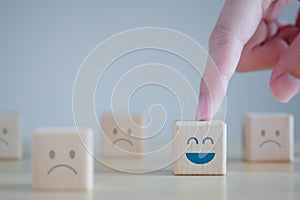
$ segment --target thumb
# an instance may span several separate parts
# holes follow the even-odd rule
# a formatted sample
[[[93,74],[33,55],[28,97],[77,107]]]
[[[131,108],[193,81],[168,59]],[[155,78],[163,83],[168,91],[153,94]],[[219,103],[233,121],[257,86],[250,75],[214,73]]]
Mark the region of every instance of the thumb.
[[[276,65],[272,73],[270,82],[270,86],[273,96],[277,99],[282,102],[287,102],[297,94],[300,90],[300,32],[297,36],[291,45],[287,50],[282,56]]]

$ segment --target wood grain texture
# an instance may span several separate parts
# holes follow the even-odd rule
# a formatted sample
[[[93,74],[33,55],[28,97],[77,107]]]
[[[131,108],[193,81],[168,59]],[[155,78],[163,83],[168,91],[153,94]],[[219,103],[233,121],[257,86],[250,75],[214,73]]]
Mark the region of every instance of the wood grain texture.
[[[173,165],[173,174],[178,175],[225,175],[226,173],[226,129],[226,124],[222,121],[210,121],[206,122],[196,121],[177,121],[175,123],[173,139],[173,160],[176,160]],[[202,156],[209,153],[214,154],[214,156],[212,160],[202,164],[198,164],[188,159],[188,153],[204,153],[198,157],[195,161],[199,161],[203,160]],[[206,139],[209,137],[210,139]]]
[[[77,130],[72,128],[44,128],[42,129],[37,129],[34,134],[33,153],[33,189],[36,190],[77,190],[81,191],[93,189],[94,164],[93,153],[93,134],[91,129],[81,129]]]
[[[20,114],[16,113],[1,113],[0,116],[0,160],[17,160],[21,158],[22,156],[22,141],[21,122],[21,118]]]
[[[243,136],[243,140],[244,158],[246,161],[259,162],[289,162],[293,161],[294,157],[294,127],[293,116],[288,114],[280,113],[254,113],[245,115],[244,119]]]

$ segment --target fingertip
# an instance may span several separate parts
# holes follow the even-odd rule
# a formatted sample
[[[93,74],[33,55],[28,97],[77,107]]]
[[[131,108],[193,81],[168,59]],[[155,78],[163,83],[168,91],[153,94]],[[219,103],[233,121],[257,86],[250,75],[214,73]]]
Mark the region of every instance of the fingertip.
[[[207,105],[206,104],[206,97],[202,95],[200,95],[198,104],[197,113],[197,120],[201,121],[206,119],[207,115],[206,114]]]
[[[197,115],[196,117],[198,121],[206,121],[210,119],[211,117],[209,113],[210,113],[209,110],[210,108],[208,103],[208,99],[206,95],[200,95],[199,100],[197,111]]]
[[[283,73],[278,76],[274,78],[273,79],[270,84],[270,88],[273,96],[279,101],[283,103],[286,103],[290,101],[300,90],[300,80],[292,75],[288,73]]]
[[[276,34],[278,31],[278,24],[275,20],[274,22],[270,22],[267,24],[268,28],[268,37],[271,38],[276,35]]]

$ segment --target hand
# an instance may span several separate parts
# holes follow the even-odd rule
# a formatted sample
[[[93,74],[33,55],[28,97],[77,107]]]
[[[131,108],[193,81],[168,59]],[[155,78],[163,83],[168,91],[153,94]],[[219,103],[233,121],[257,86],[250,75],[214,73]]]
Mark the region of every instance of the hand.
[[[235,71],[243,72],[256,70],[273,69],[270,82],[270,87],[274,97],[283,102],[287,102],[300,91],[300,14],[298,17],[296,25],[279,26],[278,20],[281,10],[285,4],[285,0],[279,0],[275,1],[269,0],[227,0],[209,40],[209,54],[214,62],[208,62],[200,84],[200,90],[199,103],[197,111],[197,120],[210,120],[219,108],[224,98],[227,89],[228,83]]]

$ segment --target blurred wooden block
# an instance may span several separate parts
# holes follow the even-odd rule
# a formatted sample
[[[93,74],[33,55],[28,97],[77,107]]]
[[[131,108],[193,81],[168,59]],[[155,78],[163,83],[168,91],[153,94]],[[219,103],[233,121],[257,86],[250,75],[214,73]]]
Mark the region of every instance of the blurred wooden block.
[[[21,124],[21,117],[19,114],[13,113],[1,113],[0,116],[0,159],[20,159],[22,156],[22,143]]]
[[[120,158],[137,157],[141,157],[141,155],[144,151],[143,137],[145,137],[144,132],[144,120],[143,115],[139,114],[132,114],[129,116],[125,114],[118,114],[114,116],[111,114],[103,114],[101,120],[101,125],[102,129],[101,140],[100,154],[102,158],[109,157],[110,160],[113,157],[118,159]]]
[[[293,116],[288,114],[280,113],[261,113],[263,114],[255,113],[249,114],[244,117],[244,131],[243,135],[244,153],[244,159],[247,161],[270,162],[289,162],[293,161],[294,157],[294,133]]]
[[[33,172],[34,176],[33,181],[33,188],[36,190],[88,190],[93,188],[94,163],[93,156],[93,134],[91,129],[79,129],[78,131],[74,128],[45,128],[41,129],[37,129],[34,134],[33,151]]]
[[[173,174],[178,175],[226,175],[226,124],[222,121],[209,121],[205,122],[199,121],[177,121],[175,124],[175,128],[173,138],[173,160],[175,160],[173,167]]]

